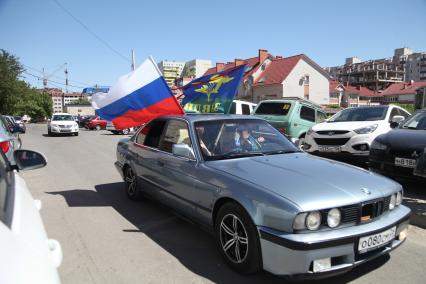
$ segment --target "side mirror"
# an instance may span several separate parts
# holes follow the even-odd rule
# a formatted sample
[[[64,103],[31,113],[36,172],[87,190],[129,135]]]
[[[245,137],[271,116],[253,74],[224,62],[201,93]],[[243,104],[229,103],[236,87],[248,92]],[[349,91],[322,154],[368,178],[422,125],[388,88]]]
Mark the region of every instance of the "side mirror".
[[[405,120],[405,117],[400,115],[396,115],[391,118],[391,123],[394,122],[398,123],[398,124],[404,120]]]
[[[391,122],[390,124],[390,128],[393,129],[398,127],[399,125],[399,123],[397,122]]]
[[[43,155],[37,152],[29,150],[15,150],[13,154],[16,165],[17,166],[19,170],[30,170],[34,169],[41,168],[47,165],[47,161]]]
[[[173,156],[174,155],[179,157],[183,157],[191,160],[195,160],[195,156],[192,148],[186,144],[182,143],[183,144],[173,144],[172,149]]]

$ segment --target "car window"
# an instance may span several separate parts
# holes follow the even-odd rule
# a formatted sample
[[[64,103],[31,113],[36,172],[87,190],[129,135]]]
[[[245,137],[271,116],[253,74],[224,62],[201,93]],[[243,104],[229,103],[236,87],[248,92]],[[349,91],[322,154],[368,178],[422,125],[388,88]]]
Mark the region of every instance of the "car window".
[[[398,109],[399,113],[399,115],[403,116],[405,119],[411,115],[407,112],[401,109]]]
[[[146,146],[154,148],[158,148],[161,136],[162,133],[166,122],[162,120],[158,120],[151,123],[150,123],[148,131],[143,144]]]
[[[300,118],[306,120],[313,122],[315,122],[315,110],[311,108],[304,106],[302,106],[300,112]]]
[[[317,112],[316,122],[319,123],[320,123],[326,120],[327,117],[325,113],[318,111]]]
[[[245,115],[250,115],[251,111],[250,113],[250,108],[248,104],[243,104],[241,105],[242,107],[242,114]]]
[[[380,106],[374,107],[368,106],[370,107],[362,107],[348,108],[340,111],[331,118],[328,122],[330,123],[335,122],[358,121],[372,121],[385,120],[388,108],[387,106]]]
[[[393,108],[390,114],[389,120],[390,120],[395,116],[400,115],[399,109],[395,108]]]
[[[406,128],[416,130],[426,130],[426,112],[419,112],[413,115],[404,122],[401,126],[401,128]]]
[[[70,115],[53,115],[52,120],[53,121],[72,121],[74,120],[72,116]]]
[[[161,142],[160,150],[167,152],[172,153],[172,149],[174,144],[186,144],[191,146],[191,140],[190,142],[188,127],[186,122],[179,120],[170,120],[168,123]]]
[[[234,102],[232,102],[231,108],[229,114],[236,114],[236,103]]]
[[[287,115],[291,107],[291,103],[272,102],[267,102],[265,103],[260,103],[255,112],[255,114],[266,115],[283,115],[283,116]]]

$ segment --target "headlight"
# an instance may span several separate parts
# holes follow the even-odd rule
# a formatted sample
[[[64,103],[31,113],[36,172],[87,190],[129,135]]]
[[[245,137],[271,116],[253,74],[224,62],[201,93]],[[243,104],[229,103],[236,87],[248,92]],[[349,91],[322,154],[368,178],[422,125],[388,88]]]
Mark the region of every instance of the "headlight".
[[[321,223],[321,215],[319,211],[314,211],[309,213],[308,212],[305,223],[306,223],[306,227],[310,230],[316,230],[320,227]]]
[[[372,125],[365,127],[354,130],[357,134],[366,134],[374,132],[377,129],[378,125],[379,124],[376,124]]]
[[[302,213],[298,215],[297,215],[293,223],[293,229],[296,230],[302,230],[306,228],[305,222],[307,214],[308,213]]]
[[[396,194],[392,194],[390,201],[389,208],[389,210],[393,210],[395,208],[396,204]]]
[[[379,142],[375,140],[374,140],[371,145],[371,149],[382,150],[386,150],[387,148],[387,146],[386,145]]]
[[[327,223],[330,228],[334,228],[338,226],[340,224],[341,218],[341,214],[339,209],[335,208],[329,211],[327,215]]]
[[[395,202],[397,206],[401,204],[403,199],[403,196],[402,191],[399,191],[396,196],[396,200]]]

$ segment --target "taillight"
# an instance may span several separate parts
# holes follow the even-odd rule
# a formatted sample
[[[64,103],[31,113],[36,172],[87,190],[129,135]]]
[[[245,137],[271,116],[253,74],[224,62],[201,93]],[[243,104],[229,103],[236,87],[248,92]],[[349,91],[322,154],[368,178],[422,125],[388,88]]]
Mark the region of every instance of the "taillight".
[[[281,132],[283,134],[287,134],[287,129],[285,128],[280,128],[278,129],[280,133]]]
[[[5,142],[0,142],[0,147],[3,152],[3,153],[7,153],[9,151],[10,145],[9,141],[3,141]]]

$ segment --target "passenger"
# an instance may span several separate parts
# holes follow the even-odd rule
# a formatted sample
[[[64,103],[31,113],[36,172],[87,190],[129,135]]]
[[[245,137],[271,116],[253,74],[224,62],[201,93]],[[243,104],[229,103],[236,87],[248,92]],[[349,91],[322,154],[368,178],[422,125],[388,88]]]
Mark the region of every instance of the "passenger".
[[[198,139],[202,153],[206,156],[211,156],[212,154],[208,148],[207,147],[203,140],[204,136],[204,130],[205,132],[204,126],[197,126],[196,129],[197,134],[198,138]]]

